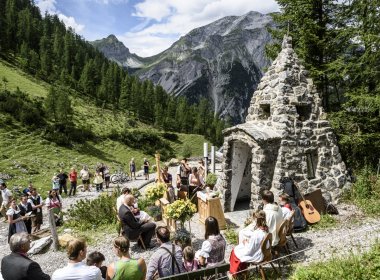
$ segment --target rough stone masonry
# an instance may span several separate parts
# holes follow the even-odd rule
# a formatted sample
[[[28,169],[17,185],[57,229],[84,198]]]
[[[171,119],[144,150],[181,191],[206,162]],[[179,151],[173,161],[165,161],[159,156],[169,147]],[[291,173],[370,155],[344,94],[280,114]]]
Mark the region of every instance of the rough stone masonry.
[[[281,178],[288,174],[293,177],[298,184],[301,192],[308,193],[320,188],[324,197],[327,201],[337,202],[341,196],[345,188],[350,188],[351,184],[347,181],[346,168],[338,149],[335,136],[321,105],[321,99],[314,86],[312,80],[308,78],[308,71],[304,69],[293,49],[291,37],[285,35],[282,46],[282,50],[261,80],[252,98],[245,123],[224,130],[223,159],[223,170],[221,184],[224,194],[224,205],[225,211],[233,211],[236,204],[240,201],[246,199],[250,200],[250,207],[254,207],[260,196],[260,191],[267,189],[279,191]]]

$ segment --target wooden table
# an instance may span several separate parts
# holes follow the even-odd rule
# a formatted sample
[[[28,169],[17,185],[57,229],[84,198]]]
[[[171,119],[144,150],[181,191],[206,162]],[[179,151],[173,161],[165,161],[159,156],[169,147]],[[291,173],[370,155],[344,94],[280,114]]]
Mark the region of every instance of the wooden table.
[[[205,202],[202,198],[198,197],[198,207],[199,219],[204,225],[206,217],[212,216],[218,220],[219,228],[220,229],[225,229],[226,227],[226,223],[223,210],[221,205],[220,198],[207,198]]]

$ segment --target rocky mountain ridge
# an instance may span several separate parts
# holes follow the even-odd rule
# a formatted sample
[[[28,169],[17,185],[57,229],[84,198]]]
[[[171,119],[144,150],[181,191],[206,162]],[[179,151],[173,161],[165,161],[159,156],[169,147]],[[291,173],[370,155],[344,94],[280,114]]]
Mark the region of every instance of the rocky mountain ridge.
[[[243,121],[253,93],[270,61],[265,54],[265,45],[272,40],[267,28],[275,26],[271,16],[255,12],[250,12],[242,16],[228,16],[202,27],[194,29],[174,43],[170,48],[157,55],[146,58],[142,58],[130,53],[128,49],[120,42],[116,42],[113,37],[96,41],[95,46],[103,52],[106,56],[122,65],[133,69],[140,79],[151,79],[155,84],[159,84],[167,91],[176,96],[184,96],[192,102],[198,102],[202,97],[206,97],[213,105],[213,111],[220,116],[231,121],[231,123],[239,123]],[[103,40],[111,41],[113,44],[98,44]]]

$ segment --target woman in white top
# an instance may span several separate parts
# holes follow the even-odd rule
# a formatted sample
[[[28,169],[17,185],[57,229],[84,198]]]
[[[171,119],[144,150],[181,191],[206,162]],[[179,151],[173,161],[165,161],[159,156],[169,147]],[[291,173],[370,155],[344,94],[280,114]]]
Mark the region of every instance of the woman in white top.
[[[242,239],[239,244],[235,247],[231,253],[230,260],[230,271],[232,274],[237,273],[247,267],[246,262],[253,262],[257,263],[262,261],[264,256],[261,250],[261,243],[264,239],[268,232],[268,227],[266,224],[266,216],[264,211],[260,210],[255,213],[254,217],[256,221],[256,225],[253,231],[248,236],[248,238]],[[267,248],[271,245],[268,243]]]
[[[6,214],[8,218],[9,227],[8,238],[8,243],[11,236],[16,233],[23,232],[27,232],[27,229],[23,220],[28,218],[20,215],[21,210],[17,207],[16,199],[12,199],[11,202],[10,207],[7,211]]]

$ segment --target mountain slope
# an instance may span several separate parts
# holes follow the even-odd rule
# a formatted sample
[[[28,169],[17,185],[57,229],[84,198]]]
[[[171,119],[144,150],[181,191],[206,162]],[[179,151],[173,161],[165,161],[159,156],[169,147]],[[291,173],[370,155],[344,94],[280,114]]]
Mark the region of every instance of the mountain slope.
[[[136,74],[142,79],[148,79],[161,86],[168,92],[176,96],[185,96],[192,102],[197,102],[204,96],[212,102],[214,112],[227,119],[231,119],[234,124],[243,121],[253,92],[262,76],[264,70],[270,62],[265,55],[265,45],[272,40],[266,28],[273,25],[272,18],[268,15],[264,15],[257,12],[251,12],[239,17],[235,16],[226,17],[207,25],[193,30],[173,44],[170,48],[159,54],[152,57],[139,59],[143,64]],[[102,47],[105,55],[113,59],[116,55],[111,56],[107,55],[106,47]]]
[[[61,168],[67,171],[73,166],[80,169],[83,164],[87,164],[92,170],[97,162],[103,162],[109,165],[113,171],[122,166],[127,171],[127,165],[131,158],[135,157],[138,167],[142,166],[143,158],[147,157],[152,164],[155,158],[135,148],[131,148],[119,141],[111,139],[110,135],[121,132],[128,127],[128,119],[122,111],[103,109],[96,106],[93,100],[80,94],[71,92],[70,97],[74,111],[74,123],[79,127],[88,127],[98,138],[94,141],[87,141],[83,143],[77,143],[71,147],[63,147],[47,140],[43,136],[43,132],[23,125],[8,114],[0,110],[0,178],[6,179],[11,178],[7,181],[10,187],[15,185],[26,186],[30,179],[37,187],[47,190],[51,188],[51,177]],[[13,92],[17,87],[32,99],[43,102],[48,93],[50,85],[29,75],[4,61],[0,59],[0,77],[7,80],[6,86],[2,83],[1,90],[5,88]],[[192,155],[202,155],[204,136],[189,134],[178,134],[178,140],[168,142],[176,155],[181,157],[184,146],[191,147]],[[137,122],[136,127],[155,133],[161,133],[146,124]]]

